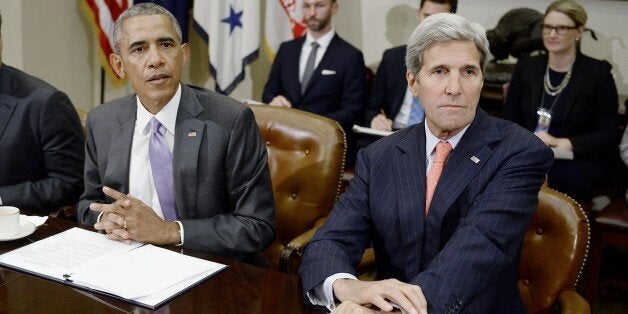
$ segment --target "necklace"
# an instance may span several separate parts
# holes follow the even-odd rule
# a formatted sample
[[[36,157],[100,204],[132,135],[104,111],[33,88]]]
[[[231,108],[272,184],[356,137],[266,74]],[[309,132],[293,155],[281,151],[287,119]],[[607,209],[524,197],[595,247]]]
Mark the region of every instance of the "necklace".
[[[569,70],[561,82],[558,86],[553,86],[551,83],[549,73],[549,61],[548,63],[544,77],[544,88],[546,93],[552,96],[555,96],[561,93],[563,89],[567,86],[570,80],[572,72],[574,61],[575,63],[575,57],[571,64]]]

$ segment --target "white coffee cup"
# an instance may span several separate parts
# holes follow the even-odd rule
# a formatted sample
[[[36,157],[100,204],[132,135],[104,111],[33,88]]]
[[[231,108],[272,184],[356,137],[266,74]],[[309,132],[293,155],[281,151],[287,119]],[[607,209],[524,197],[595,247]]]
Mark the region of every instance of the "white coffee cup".
[[[19,228],[19,209],[15,207],[9,206],[0,206],[0,238],[6,238],[14,236],[19,234],[20,229]]]

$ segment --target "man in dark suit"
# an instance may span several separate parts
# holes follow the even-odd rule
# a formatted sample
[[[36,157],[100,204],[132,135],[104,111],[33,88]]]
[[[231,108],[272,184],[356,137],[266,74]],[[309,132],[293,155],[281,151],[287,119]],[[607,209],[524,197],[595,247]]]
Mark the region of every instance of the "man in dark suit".
[[[484,28],[455,14],[441,13],[429,17],[419,25],[409,39],[406,60],[408,85],[413,95],[422,101],[426,115],[425,122],[408,127],[378,141],[358,153],[355,177],[332,211],[324,226],[319,230],[304,252],[300,273],[307,301],[333,309],[335,300],[356,305],[373,305],[385,311],[393,310],[390,301],[408,313],[458,313],[525,313],[517,286],[519,256],[524,233],[538,202],[538,193],[553,159],[551,151],[534,135],[513,123],[494,118],[477,108],[483,82],[483,71],[489,51]],[[368,245],[374,247],[378,281],[368,282],[355,280],[355,269]]]
[[[2,42],[0,37],[0,205],[6,205],[33,210],[46,215],[63,206],[75,204],[79,197],[83,186],[82,171],[84,154],[82,129],[75,109],[67,96],[44,81],[2,63]],[[2,20],[0,15],[0,32]]]
[[[364,115],[364,125],[379,130],[386,130],[401,129],[405,127],[422,121],[424,116],[421,104],[415,100],[408,88],[405,77],[406,69],[405,62],[406,44],[388,49],[384,53],[377,71]],[[457,0],[421,0],[419,9],[417,13],[417,19],[420,24],[428,16],[439,13],[456,13],[457,7]],[[378,138],[369,137],[361,146],[366,146]],[[413,105],[418,107],[414,110],[418,111],[416,117],[411,115]]]
[[[264,102],[270,105],[296,108],[328,117],[339,122],[346,130],[350,130],[353,125],[362,114],[362,109],[366,99],[366,72],[362,53],[335,33],[331,24],[332,16],[338,11],[338,5],[335,0],[303,0],[302,5],[303,17],[307,24],[308,30],[306,36],[282,43],[276,55],[262,98]],[[313,43],[317,48],[313,48]]]
[[[128,8],[116,21],[113,34],[115,51],[109,59],[117,74],[128,79],[136,93],[101,105],[90,112],[87,122],[88,131],[85,168],[85,190],[78,205],[78,214],[80,222],[92,224],[99,230],[105,230],[109,238],[127,242],[131,240],[159,244],[173,244],[258,265],[268,264],[258,253],[274,240],[274,207],[266,152],[251,110],[237,101],[210,91],[193,88],[180,83],[181,72],[189,52],[187,44],[181,44],[181,31],[176,19],[165,9],[155,4],[143,3]]]

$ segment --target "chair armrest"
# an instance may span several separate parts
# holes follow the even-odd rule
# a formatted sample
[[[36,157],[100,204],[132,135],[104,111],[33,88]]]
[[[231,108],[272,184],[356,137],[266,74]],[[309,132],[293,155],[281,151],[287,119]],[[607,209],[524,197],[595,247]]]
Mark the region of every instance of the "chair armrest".
[[[591,313],[590,307],[587,301],[574,290],[565,290],[558,293],[557,300],[559,305],[561,309],[561,313],[584,313],[588,314]]]
[[[282,248],[279,263],[279,270],[283,272],[294,274],[298,274],[298,270],[301,262],[301,255],[305,246],[308,244],[318,229],[323,225],[327,218],[326,216],[317,220],[311,229],[300,235],[295,238]]]
[[[371,281],[375,279],[375,275],[376,267],[374,251],[372,248],[369,248],[364,251],[363,256],[356,270],[360,280],[369,280]]]

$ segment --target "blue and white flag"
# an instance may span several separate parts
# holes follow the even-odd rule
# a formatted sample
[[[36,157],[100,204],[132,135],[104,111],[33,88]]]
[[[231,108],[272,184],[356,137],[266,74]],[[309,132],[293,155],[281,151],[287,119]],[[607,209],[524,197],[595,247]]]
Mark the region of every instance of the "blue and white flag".
[[[257,58],[259,50],[260,20],[260,2],[248,0],[196,0],[193,7],[193,16],[196,28],[199,33],[208,43],[210,70],[212,75],[216,81],[216,92],[229,95],[245,77],[245,66]]]

